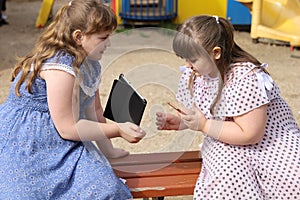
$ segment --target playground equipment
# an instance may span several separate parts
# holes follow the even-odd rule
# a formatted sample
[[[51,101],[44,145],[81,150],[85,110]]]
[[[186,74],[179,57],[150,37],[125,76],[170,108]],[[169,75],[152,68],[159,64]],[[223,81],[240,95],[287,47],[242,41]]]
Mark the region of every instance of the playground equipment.
[[[291,51],[295,47],[300,47],[300,0],[236,0],[246,6],[247,6],[252,14],[251,35],[254,42],[258,42],[258,38],[267,38],[275,40],[287,42],[291,47]]]
[[[212,0],[208,1],[194,0],[178,0],[178,15],[174,21],[174,23],[179,24],[183,23],[189,17],[201,14],[215,15],[226,18],[234,25],[245,25],[250,27],[251,23],[251,15],[248,8],[247,8],[240,3],[235,0]]]
[[[39,12],[38,18],[37,18],[36,22],[36,26],[37,28],[41,28],[44,27],[47,22],[53,6],[54,2],[54,0],[43,0],[41,8]]]
[[[170,20],[174,19],[177,15],[177,0],[123,0],[122,3],[122,8],[120,13],[119,14],[122,19],[124,24],[126,24],[128,20],[129,21],[150,22],[157,21]]]
[[[176,24],[180,24],[184,22],[189,17],[201,14],[215,15],[226,18],[230,20],[232,24],[237,25],[251,25],[251,15],[248,9],[238,2],[234,0],[210,0],[210,4],[205,1],[185,0],[116,0],[112,0],[108,2],[110,2],[118,17],[119,15],[118,22],[120,24],[126,24],[130,22],[135,24],[138,22],[142,22],[146,24],[154,21],[158,22],[168,20],[170,20]]]

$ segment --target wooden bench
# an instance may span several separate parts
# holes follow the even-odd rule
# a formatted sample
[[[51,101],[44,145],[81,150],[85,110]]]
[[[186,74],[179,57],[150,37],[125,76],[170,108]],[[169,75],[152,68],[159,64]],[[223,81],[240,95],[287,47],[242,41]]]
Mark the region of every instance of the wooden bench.
[[[192,195],[196,181],[199,175],[202,163],[202,159],[200,157],[199,151],[189,151],[185,152],[173,152],[161,153],[139,154],[132,154],[124,158],[110,159],[110,162],[117,176],[126,180],[126,183],[130,189],[134,198],[151,198],[162,199],[166,196],[171,196]]]

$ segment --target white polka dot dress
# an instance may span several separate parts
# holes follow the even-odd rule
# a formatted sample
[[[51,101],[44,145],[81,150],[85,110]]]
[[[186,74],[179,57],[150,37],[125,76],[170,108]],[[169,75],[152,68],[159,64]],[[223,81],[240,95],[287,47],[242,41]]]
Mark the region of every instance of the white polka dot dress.
[[[290,199],[295,200],[300,198],[300,131],[298,126],[287,103],[280,96],[280,92],[277,86],[268,75],[251,63],[238,63],[231,65],[231,69],[227,74],[225,78],[227,80],[223,89],[221,101],[216,107],[214,117],[210,114],[209,109],[218,89],[218,79],[213,79],[208,76],[197,77],[193,87],[194,95],[191,97],[188,87],[188,81],[191,70],[187,68],[180,79],[177,96],[177,99],[187,107],[191,107],[192,103],[195,102],[208,119],[231,120],[233,116],[238,116],[246,113],[260,106],[267,104],[267,122],[264,135],[261,141],[254,145],[239,146],[226,144],[209,137],[205,137],[203,143],[201,150],[203,161],[202,169],[194,189],[194,199],[216,200],[221,199],[231,200],[236,199],[246,200],[250,199],[267,200],[279,199],[286,200]]]

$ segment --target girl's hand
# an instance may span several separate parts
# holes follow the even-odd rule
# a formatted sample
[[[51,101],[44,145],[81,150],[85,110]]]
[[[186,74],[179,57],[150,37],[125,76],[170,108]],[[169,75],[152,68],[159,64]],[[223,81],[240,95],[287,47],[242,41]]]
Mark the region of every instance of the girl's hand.
[[[135,124],[134,124],[130,122],[127,122],[123,123],[117,123],[117,125],[119,129],[119,135],[126,140],[131,143],[136,143],[140,141],[146,134],[145,131]]]
[[[202,131],[205,125],[207,120],[203,113],[200,110],[195,104],[193,104],[192,109],[187,112],[186,115],[181,115],[182,120],[185,125],[189,128],[193,130],[200,131]]]
[[[182,121],[179,115],[175,115],[168,113],[157,112],[156,115],[156,121],[157,129],[160,130],[182,130],[187,128],[182,122]]]

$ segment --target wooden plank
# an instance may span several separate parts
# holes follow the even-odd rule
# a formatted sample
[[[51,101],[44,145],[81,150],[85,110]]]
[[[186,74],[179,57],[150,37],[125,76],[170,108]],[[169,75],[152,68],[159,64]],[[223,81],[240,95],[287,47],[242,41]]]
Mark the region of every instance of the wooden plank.
[[[200,172],[201,166],[201,162],[188,162],[186,163],[171,163],[167,165],[163,164],[157,164],[139,165],[117,166],[113,167],[114,170],[117,176],[127,179],[128,178],[137,178],[137,177],[141,178],[148,177],[169,176],[175,175],[194,174],[199,174]]]
[[[201,159],[199,151],[188,151],[186,152],[172,152],[154,153],[136,154],[132,154],[128,156],[122,158],[112,159],[109,160],[112,166],[129,165],[149,164],[160,163],[184,162],[201,161]]]
[[[199,151],[190,151],[186,152],[172,152],[141,154],[132,154],[124,158],[110,159],[111,164],[117,176],[125,179],[128,187],[129,187],[134,198],[143,198],[169,196],[192,195],[198,177],[202,166],[202,159],[200,156]]]
[[[164,196],[173,196],[188,195],[192,195],[198,176],[198,174],[190,174],[186,175],[171,176],[155,177],[146,177],[142,179],[138,178],[127,179],[126,183],[130,189],[132,194],[134,198],[159,197]]]

